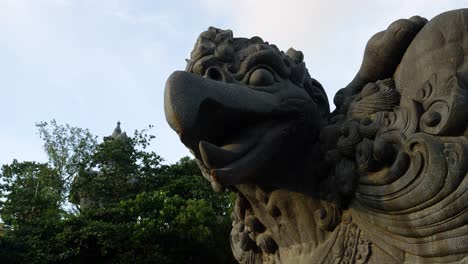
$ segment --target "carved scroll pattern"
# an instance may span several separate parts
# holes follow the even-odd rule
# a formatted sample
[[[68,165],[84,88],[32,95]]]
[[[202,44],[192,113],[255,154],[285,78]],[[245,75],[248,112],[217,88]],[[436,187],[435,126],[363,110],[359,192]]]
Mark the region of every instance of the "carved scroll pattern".
[[[368,233],[371,240],[399,262],[403,262],[407,254],[429,259],[443,263],[452,261],[456,257],[467,253],[468,235],[467,191],[468,179],[466,175],[468,142],[464,136],[444,137],[407,129],[408,117],[416,115],[424,116],[424,112],[411,112],[415,107],[395,107],[395,112],[383,111],[376,111],[366,104],[375,100],[368,100],[366,88],[354,99],[350,113],[340,122],[346,129],[341,131],[336,148],[331,150],[337,162],[334,177],[338,188],[343,180],[355,179],[355,198],[350,206],[356,215],[357,223]],[[378,83],[381,92],[391,87],[391,81]],[[360,109],[360,105],[367,106]]]
[[[401,95],[401,101],[394,111],[395,120],[387,128],[382,127],[373,144],[374,158],[385,152],[392,154],[386,158],[386,163],[381,169],[374,172],[369,170],[361,172],[354,202],[350,204],[356,215],[355,219],[377,245],[401,262],[411,259],[434,263],[450,263],[460,261],[468,252],[468,188],[467,165],[468,142],[466,135],[468,116],[468,70],[465,62],[468,52],[468,44],[463,37],[467,30],[468,12],[464,11],[457,16],[451,17],[453,30],[431,26],[423,28],[409,48],[396,74],[396,89]],[[410,122],[418,125],[407,126]]]
[[[420,120],[427,112],[417,111],[423,107],[405,106],[395,106],[393,111],[375,111],[380,106],[376,103],[374,108],[366,104],[376,101],[370,100],[365,87],[360,94],[353,98],[350,114],[339,121],[347,130],[341,132],[335,149],[331,149],[338,165],[335,165],[334,184],[340,186],[340,181],[354,179],[355,196],[353,201],[349,206],[354,213],[357,223],[368,234],[371,241],[394,258],[395,262],[402,263],[408,255],[414,256],[439,263],[458,261],[457,256],[461,257],[468,252],[468,200],[467,185],[468,141],[463,134],[446,137],[427,133],[424,127],[408,129],[407,121],[415,116]],[[377,93],[391,89],[393,84],[387,79],[385,82],[377,82]],[[442,117],[446,123],[455,122],[448,117]],[[453,130],[442,130],[447,134]]]

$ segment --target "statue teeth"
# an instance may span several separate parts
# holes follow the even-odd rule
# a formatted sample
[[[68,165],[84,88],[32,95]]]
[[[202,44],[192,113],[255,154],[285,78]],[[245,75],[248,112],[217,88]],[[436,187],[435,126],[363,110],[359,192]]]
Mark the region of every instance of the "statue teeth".
[[[219,181],[216,176],[217,175],[212,174],[210,177],[210,182],[212,187],[214,191],[219,193],[219,192],[223,191],[224,187],[223,186]]]
[[[237,151],[244,148],[238,144],[232,144],[225,147],[219,147],[215,145],[205,141],[199,141],[199,147],[200,153],[203,161],[206,166],[211,169],[216,168],[220,168],[238,159],[243,153]]]

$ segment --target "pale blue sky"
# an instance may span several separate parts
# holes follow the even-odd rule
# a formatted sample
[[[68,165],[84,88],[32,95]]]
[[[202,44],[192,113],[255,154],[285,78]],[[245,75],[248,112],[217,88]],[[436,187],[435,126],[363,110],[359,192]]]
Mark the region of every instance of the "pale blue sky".
[[[163,111],[163,92],[165,80],[172,71],[183,69],[197,35],[211,25],[234,30],[234,36],[247,36],[258,35],[285,50],[292,46],[303,51],[310,73],[324,85],[330,98],[353,77],[359,67],[365,43],[374,33],[387,27],[392,21],[417,14],[429,18],[444,11],[468,6],[463,0],[337,1],[290,0],[286,1],[265,0],[249,1],[196,0],[192,1],[152,0],[0,0],[0,164],[10,163],[13,159],[46,161],[34,124],[40,121],[48,121],[55,118],[59,122],[90,129],[95,134],[101,137],[111,134],[117,120],[121,120],[123,130],[131,133],[135,129],[140,129],[152,124],[156,126],[153,132],[157,136],[155,150],[171,164],[189,153],[166,124]]]

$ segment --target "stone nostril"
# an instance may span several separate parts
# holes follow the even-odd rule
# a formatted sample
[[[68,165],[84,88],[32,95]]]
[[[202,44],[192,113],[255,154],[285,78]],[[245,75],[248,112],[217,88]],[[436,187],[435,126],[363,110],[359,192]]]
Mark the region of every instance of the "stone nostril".
[[[209,67],[206,72],[205,74],[205,78],[206,77],[213,80],[218,81],[222,81],[223,79],[223,74],[222,74],[220,69],[216,67]]]

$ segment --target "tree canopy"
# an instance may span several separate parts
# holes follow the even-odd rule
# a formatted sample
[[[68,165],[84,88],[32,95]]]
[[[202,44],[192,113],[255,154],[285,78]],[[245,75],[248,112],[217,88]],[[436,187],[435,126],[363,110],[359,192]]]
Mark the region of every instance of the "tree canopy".
[[[135,131],[132,137],[128,137],[118,126],[112,135],[100,142],[89,130],[53,122],[36,124],[49,160],[45,163],[30,161],[20,162],[15,160],[10,164],[3,165],[0,175],[0,215],[4,223],[3,232],[0,236],[0,263],[168,263],[235,263],[229,245],[231,198],[229,194],[215,194],[208,183],[202,176],[194,160],[187,157],[172,165],[162,165],[163,158],[148,149],[154,138],[147,130]]]

